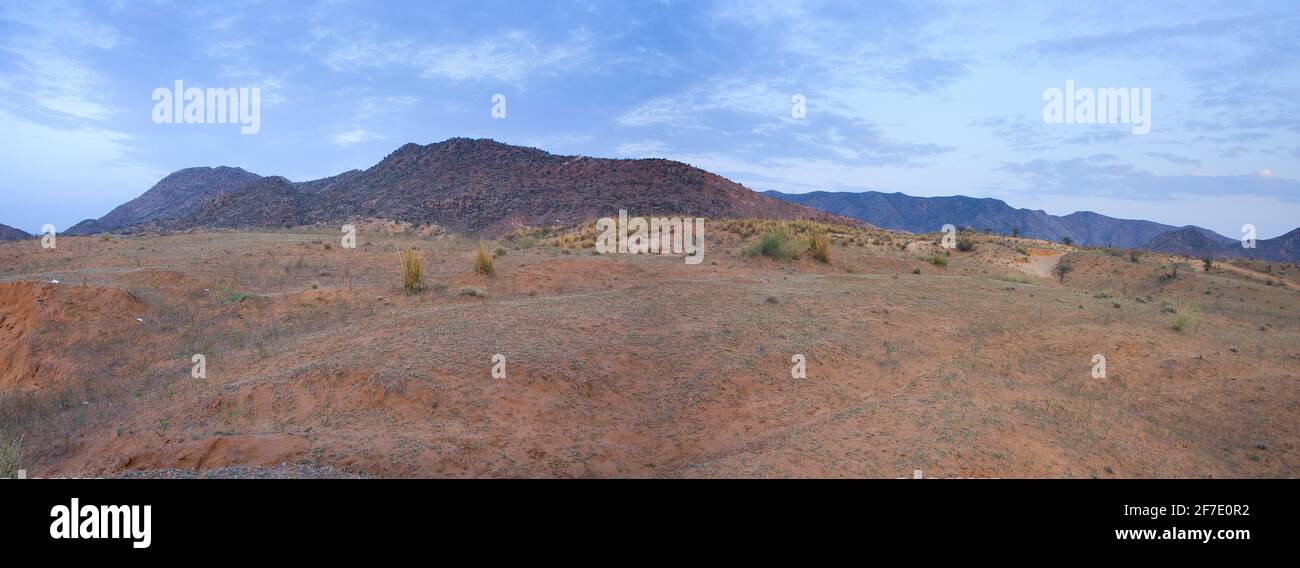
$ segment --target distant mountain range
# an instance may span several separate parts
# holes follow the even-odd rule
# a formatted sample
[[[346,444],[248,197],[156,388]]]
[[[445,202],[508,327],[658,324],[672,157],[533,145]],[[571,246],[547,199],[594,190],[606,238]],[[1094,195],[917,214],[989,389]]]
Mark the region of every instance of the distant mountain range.
[[[1300,260],[1297,250],[1297,231],[1272,239],[1258,240],[1255,249],[1242,249],[1240,241],[1197,226],[1178,227],[1144,220],[1119,219],[1092,212],[1078,212],[1063,216],[1052,215],[1040,210],[1014,208],[999,199],[960,196],[940,197],[913,197],[901,193],[863,192],[829,192],[821,191],[799,194],[765,191],[765,195],[864,221],[878,227],[920,233],[937,232],[946,223],[957,227],[1055,241],[1068,237],[1077,245],[1146,249],[1190,256],[1239,257],[1284,261]]]
[[[736,217],[813,220],[857,224],[861,222],[765,196],[715,174],[678,162],[659,159],[624,160],[555,155],[537,149],[503,144],[491,140],[456,138],[429,145],[406,144],[369,169],[306,182],[293,182],[281,177],[263,177],[238,168],[188,168],[169,175],[139,197],[116,208],[100,219],[82,221],[68,230],[66,234],[83,235],[107,231],[178,230],[200,227],[249,228],[344,222],[349,219],[373,217],[416,223],[435,223],[454,230],[495,235],[520,227],[575,223],[616,214],[620,208],[641,216],[673,214],[711,218]]]
[[[0,242],[4,241],[28,239],[32,238],[35,236],[23,231],[0,223]]]

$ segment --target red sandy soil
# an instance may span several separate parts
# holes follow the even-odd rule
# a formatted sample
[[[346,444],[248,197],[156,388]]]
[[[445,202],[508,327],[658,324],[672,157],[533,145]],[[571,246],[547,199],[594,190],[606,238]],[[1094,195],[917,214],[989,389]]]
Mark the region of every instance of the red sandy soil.
[[[918,468],[927,477],[1294,477],[1300,433],[1300,292],[1231,269],[1183,269],[1175,280],[1159,278],[1184,259],[1146,253],[1137,264],[1122,256],[1023,239],[977,236],[975,252],[952,252],[946,269],[922,259],[940,250],[930,237],[846,228],[833,237],[830,265],[805,257],[787,262],[741,254],[756,235],[731,232],[720,222],[711,226],[704,264],[687,266],[680,257],[593,255],[590,249],[487,243],[507,249],[490,277],[470,272],[474,242],[434,231],[367,223],[354,250],[341,249],[337,232],[305,229],[275,233],[219,232],[121,238],[60,238],[53,252],[34,241],[0,244],[0,430],[21,437],[29,475],[310,476],[314,474],[419,477],[910,477]],[[426,264],[426,290],[403,294],[398,277],[398,250],[413,246]],[[1182,333],[1169,325],[1174,304],[1196,307],[1199,321]],[[207,379],[189,377],[194,353],[207,356]],[[790,377],[793,354],[807,356],[807,379]],[[507,357],[507,378],[491,378],[493,354]],[[1107,357],[1107,378],[1091,378],[1094,353]],[[1062,283],[1049,272],[1060,258],[1075,265]]]

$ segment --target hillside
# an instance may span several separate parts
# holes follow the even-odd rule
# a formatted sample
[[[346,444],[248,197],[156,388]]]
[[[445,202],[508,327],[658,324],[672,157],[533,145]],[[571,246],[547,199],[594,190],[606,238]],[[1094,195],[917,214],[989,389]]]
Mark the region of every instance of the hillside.
[[[1217,258],[1241,258],[1290,262],[1300,259],[1300,228],[1275,238],[1257,240],[1255,248],[1244,248],[1237,240],[1226,244],[1214,241],[1199,232],[1189,228],[1166,232],[1154,239],[1146,248],[1160,252],[1200,258],[1208,257]]]
[[[139,197],[120,205],[98,220],[87,219],[66,230],[67,235],[81,235],[115,231],[144,224],[162,222],[182,217],[196,210],[206,200],[223,192],[237,189],[261,177],[242,169],[222,166],[214,168],[208,167],[187,168],[168,175]]]
[[[0,241],[6,241],[27,239],[33,236],[24,231],[2,224],[0,224]]]

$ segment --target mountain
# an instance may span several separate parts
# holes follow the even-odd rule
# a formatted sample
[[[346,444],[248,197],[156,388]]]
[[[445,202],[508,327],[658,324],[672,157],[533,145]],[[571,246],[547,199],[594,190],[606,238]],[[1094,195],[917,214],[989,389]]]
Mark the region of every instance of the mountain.
[[[1240,241],[1233,241],[1229,244],[1218,242],[1191,228],[1184,228],[1159,235],[1145,247],[1156,251],[1199,258],[1246,258],[1287,262],[1300,260],[1300,228],[1275,238],[1257,240],[1255,248],[1242,248]]]
[[[120,205],[98,220],[87,219],[68,229],[65,234],[82,235],[113,231],[146,224],[163,222],[180,218],[193,212],[205,201],[221,193],[242,187],[262,177],[242,169],[222,166],[214,168],[208,167],[187,168],[168,175],[139,197]]]
[[[22,240],[32,238],[34,236],[26,232],[6,225],[0,224],[0,241]]]
[[[280,177],[263,177],[235,168],[192,168],[169,175],[142,196],[123,205],[98,221],[86,221],[73,228],[81,234],[143,226],[172,230],[206,227],[249,228],[321,223],[337,224],[353,218],[374,217],[417,223],[434,223],[454,230],[495,235],[520,227],[575,223],[615,214],[624,208],[633,216],[678,215],[712,218],[739,217],[812,220],[855,224],[860,222],[765,196],[727,179],[683,163],[659,159],[628,160],[556,155],[532,148],[509,145],[486,139],[455,138],[429,145],[405,144],[368,170],[354,170],[324,179],[294,183]]]
[[[1091,212],[1078,212],[1063,216],[1049,215],[1045,211],[1013,208],[999,199],[960,196],[940,197],[913,197],[901,193],[861,192],[814,192],[802,194],[787,194],[776,191],[765,191],[766,195],[816,208],[828,212],[855,218],[883,228],[925,233],[938,231],[945,224],[968,228],[1056,241],[1068,236],[1077,244],[1091,246],[1110,246],[1126,248],[1143,248],[1159,235],[1181,228],[1149,221],[1118,219]],[[1207,229],[1188,226],[1191,230],[1218,244],[1226,245],[1237,242]]]
[[[311,189],[304,189],[282,177],[273,176],[260,178],[238,189],[221,193],[200,204],[197,210],[174,222],[183,227],[213,227],[236,228],[271,227],[289,227],[303,224],[303,212],[309,205]]]

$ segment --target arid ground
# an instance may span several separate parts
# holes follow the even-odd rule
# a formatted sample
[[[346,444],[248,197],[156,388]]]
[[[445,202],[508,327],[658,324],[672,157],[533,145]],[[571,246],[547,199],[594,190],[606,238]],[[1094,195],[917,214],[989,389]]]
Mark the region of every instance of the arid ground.
[[[1197,260],[984,235],[973,235],[974,250],[943,252],[936,237],[832,227],[829,264],[807,255],[787,261],[743,254],[762,229],[762,221],[710,221],[705,260],[692,267],[679,256],[595,255],[584,232],[506,237],[485,245],[499,253],[492,276],[471,271],[474,240],[382,222],[363,223],[355,249],[343,249],[337,229],[58,238],[54,251],[33,240],[0,244],[0,425],[12,458],[31,476],[130,476],[209,471],[327,471],[347,475],[417,477],[911,477],[917,469],[926,477],[1295,477],[1300,424],[1300,267],[1256,261],[1205,267]],[[427,271],[422,292],[403,292],[398,256],[413,246]],[[806,356],[807,378],[791,378],[793,355]],[[191,378],[194,354],[206,357],[206,379]],[[506,378],[491,377],[495,354],[506,357]],[[1105,357],[1105,378],[1093,378],[1095,355]],[[1056,265],[1073,266],[1061,282]]]

